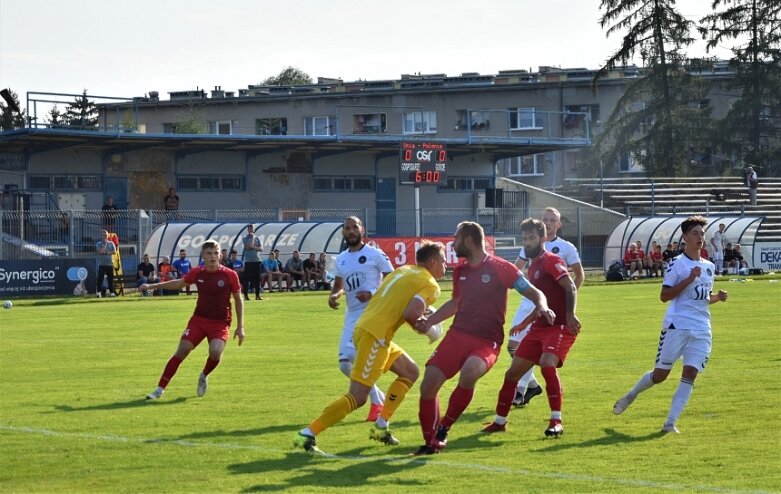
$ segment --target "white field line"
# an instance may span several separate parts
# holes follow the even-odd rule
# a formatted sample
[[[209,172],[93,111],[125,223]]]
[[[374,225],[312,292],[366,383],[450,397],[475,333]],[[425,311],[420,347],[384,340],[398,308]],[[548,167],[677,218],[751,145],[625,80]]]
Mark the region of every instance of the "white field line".
[[[402,457],[391,455],[353,456],[325,454],[325,459],[357,462],[372,461],[384,459],[389,463],[416,463],[475,471],[570,481],[611,484],[679,491],[696,491],[722,493],[755,494],[769,494],[769,491],[757,491],[739,490],[703,485],[680,484],[645,480],[614,478],[559,472],[537,472],[517,468],[445,461],[441,460],[441,456],[435,457],[429,456],[424,459],[414,459],[408,456]],[[45,429],[4,425],[0,425],[0,431],[55,437],[64,437],[89,440],[139,444],[170,445],[192,448],[212,448],[232,450],[246,450],[277,454],[285,454],[290,452],[292,448],[282,449],[258,445],[245,445],[233,443],[177,440],[158,438],[128,437],[108,434],[94,434],[74,432],[63,432]]]

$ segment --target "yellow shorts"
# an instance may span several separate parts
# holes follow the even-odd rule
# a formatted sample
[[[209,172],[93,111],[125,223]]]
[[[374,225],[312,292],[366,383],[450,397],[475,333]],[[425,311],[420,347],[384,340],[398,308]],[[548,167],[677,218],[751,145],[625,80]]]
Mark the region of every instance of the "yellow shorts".
[[[356,350],[356,354],[350,378],[355,381],[368,386],[372,386],[378,381],[382,374],[388,371],[396,360],[404,353],[403,349],[392,341],[384,344],[360,327],[356,327],[353,336],[353,342]]]

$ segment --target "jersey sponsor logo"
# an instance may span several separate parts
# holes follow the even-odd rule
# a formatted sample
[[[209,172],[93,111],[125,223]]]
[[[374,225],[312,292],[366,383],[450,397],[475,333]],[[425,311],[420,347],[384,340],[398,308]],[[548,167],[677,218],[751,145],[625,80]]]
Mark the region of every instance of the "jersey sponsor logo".
[[[358,260],[359,264],[365,264],[367,260],[366,256],[362,255],[361,255]]]
[[[481,279],[482,283],[487,284],[491,281],[491,277],[490,275],[486,273],[481,275]]]
[[[362,286],[366,279],[364,272],[354,272],[349,275],[344,281],[346,290],[349,292],[356,290]]]
[[[704,283],[696,286],[691,289],[688,294],[690,299],[695,300],[708,300],[710,295],[710,284]]]

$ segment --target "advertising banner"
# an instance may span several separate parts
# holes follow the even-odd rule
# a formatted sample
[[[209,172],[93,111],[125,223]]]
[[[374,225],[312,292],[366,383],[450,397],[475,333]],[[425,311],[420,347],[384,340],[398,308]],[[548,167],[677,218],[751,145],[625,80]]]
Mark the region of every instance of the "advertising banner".
[[[753,249],[753,264],[748,267],[760,268],[763,269],[765,273],[770,272],[777,272],[781,271],[781,242],[755,242]]]
[[[415,254],[420,244],[420,238],[414,237],[391,237],[389,238],[371,238],[366,241],[382,250],[389,258],[394,267],[398,267],[404,265],[415,265]],[[452,268],[458,263],[458,259],[454,251],[453,246],[454,239],[452,237],[425,237],[429,240],[443,243],[446,247],[446,259],[448,266]],[[486,236],[486,249],[489,254],[494,254],[494,237]]]
[[[18,297],[25,297],[47,295],[83,295],[95,292],[96,276],[96,260],[91,258],[83,259],[52,259],[32,260],[0,261],[0,298],[7,299]]]

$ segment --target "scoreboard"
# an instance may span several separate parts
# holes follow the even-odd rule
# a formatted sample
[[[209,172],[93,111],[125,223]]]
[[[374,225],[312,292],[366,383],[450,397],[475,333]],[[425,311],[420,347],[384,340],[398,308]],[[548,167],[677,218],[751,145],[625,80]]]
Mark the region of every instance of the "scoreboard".
[[[405,185],[446,185],[447,148],[445,144],[425,142],[402,142],[400,150],[400,184]]]

